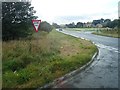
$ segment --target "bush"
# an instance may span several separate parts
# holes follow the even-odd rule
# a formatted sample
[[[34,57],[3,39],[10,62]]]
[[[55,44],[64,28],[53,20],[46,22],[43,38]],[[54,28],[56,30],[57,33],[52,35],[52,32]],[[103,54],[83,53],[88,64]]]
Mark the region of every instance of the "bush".
[[[16,73],[15,75],[12,71],[6,71],[5,74],[2,75],[3,81],[2,85],[3,83],[2,87],[3,85],[5,87],[6,85],[8,89],[10,87],[11,88],[16,86],[17,84],[18,77]]]
[[[24,62],[20,60],[14,59],[12,60],[10,60],[4,63],[3,67],[3,71],[6,70],[10,70],[14,71],[18,70],[22,68],[24,68]]]
[[[14,60],[9,60],[3,63],[3,71],[6,70],[10,70],[14,71],[19,70],[24,68],[29,64],[35,60],[33,57],[27,54],[24,54],[22,55],[18,58],[12,59]]]
[[[25,53],[21,56],[21,61],[22,61],[24,66],[28,65],[29,64],[34,61],[34,57],[33,56],[29,54],[29,55]]]
[[[45,22],[41,22],[40,26],[40,30],[43,31],[49,32],[52,31],[53,28],[52,27],[49,23]]]
[[[22,84],[30,80],[31,77],[30,72],[31,74],[30,70],[24,69],[22,71],[21,69],[18,73],[18,78],[17,82],[20,84]]]

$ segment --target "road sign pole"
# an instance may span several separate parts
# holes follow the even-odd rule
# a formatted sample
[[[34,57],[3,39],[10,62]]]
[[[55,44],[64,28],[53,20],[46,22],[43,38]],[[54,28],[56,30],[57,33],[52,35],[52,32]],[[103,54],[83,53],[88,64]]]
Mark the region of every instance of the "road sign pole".
[[[39,45],[38,42],[38,38],[36,38],[36,52],[38,50],[37,46]],[[37,35],[36,34],[36,36],[37,36]]]
[[[32,23],[35,31],[38,32],[38,30],[40,26],[41,20],[32,20]],[[38,40],[37,35],[36,33],[36,52],[37,50]]]

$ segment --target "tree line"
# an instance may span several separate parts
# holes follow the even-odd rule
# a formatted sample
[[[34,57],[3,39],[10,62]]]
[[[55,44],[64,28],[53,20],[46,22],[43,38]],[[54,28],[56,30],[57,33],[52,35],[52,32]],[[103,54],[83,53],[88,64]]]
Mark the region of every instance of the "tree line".
[[[92,27],[90,28],[94,27],[92,28],[96,27],[100,27],[107,28],[105,27],[110,28],[117,28],[120,23],[120,19],[114,19],[113,21],[110,19],[106,19],[100,18],[102,19],[94,20],[91,22],[84,23],[82,22],[78,22],[75,24],[74,22],[67,24],[65,24],[65,27],[72,28],[83,28],[86,27],[84,28],[88,27]],[[56,23],[53,23],[53,26],[57,28],[58,28],[62,27]]]
[[[106,28],[104,27],[113,28],[118,27],[118,20],[120,19],[114,19],[113,21],[110,19],[105,19],[101,18],[103,19],[94,20],[91,22],[83,23],[81,22],[77,22],[76,26],[74,23],[75,22],[68,24],[66,24],[67,27],[72,28],[76,28],[89,27],[102,27]]]
[[[2,38],[3,42],[5,40],[12,40],[22,38],[24,38],[33,34],[34,30],[33,32],[32,19],[36,19],[39,17],[33,15],[37,12],[34,9],[34,7],[32,7],[30,2],[2,2]],[[40,26],[40,30],[50,32],[52,30],[52,26],[49,23],[45,22],[41,22]]]

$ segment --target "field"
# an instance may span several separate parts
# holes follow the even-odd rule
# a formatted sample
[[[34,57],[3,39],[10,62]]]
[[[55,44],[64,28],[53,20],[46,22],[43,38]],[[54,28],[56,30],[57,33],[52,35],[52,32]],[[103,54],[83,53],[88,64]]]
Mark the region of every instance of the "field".
[[[88,62],[89,61],[90,61],[93,55],[97,50],[96,46],[91,43],[90,41],[86,41],[84,40],[60,33],[55,30],[51,30],[53,31],[49,33],[44,32],[40,32],[36,33],[31,37],[27,38],[28,39],[15,40],[4,42],[2,44],[2,71],[3,69],[2,76],[2,84],[3,88],[35,88],[40,87],[48,83],[53,81],[55,79],[64,75],[69,72],[74,70],[82,66]]]

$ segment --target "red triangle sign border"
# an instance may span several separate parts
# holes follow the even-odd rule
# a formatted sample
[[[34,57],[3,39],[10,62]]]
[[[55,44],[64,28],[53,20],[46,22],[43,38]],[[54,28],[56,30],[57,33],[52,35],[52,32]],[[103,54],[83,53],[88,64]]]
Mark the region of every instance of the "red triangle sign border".
[[[35,31],[38,32],[38,30],[40,26],[41,20],[32,20],[32,23]],[[37,29],[36,27],[35,27],[34,22],[40,22]]]

